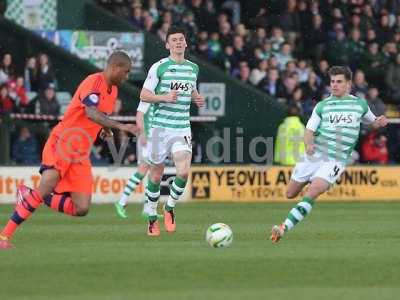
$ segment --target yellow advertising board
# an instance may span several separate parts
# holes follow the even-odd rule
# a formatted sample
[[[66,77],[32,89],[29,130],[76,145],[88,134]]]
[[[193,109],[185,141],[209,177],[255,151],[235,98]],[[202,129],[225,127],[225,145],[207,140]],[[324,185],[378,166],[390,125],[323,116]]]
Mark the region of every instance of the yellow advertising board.
[[[132,174],[136,172],[136,167],[121,167],[117,168],[111,166],[107,167],[92,167],[93,179],[93,188],[92,203],[113,203],[119,199],[128,180]],[[40,181],[40,176],[38,172],[39,167],[6,167],[0,166],[0,204],[7,203],[14,203],[17,187],[22,184],[26,185],[33,188],[37,188]],[[165,200],[169,194],[169,186],[176,174],[174,168],[167,167],[162,178],[160,191],[162,200]],[[131,202],[142,202],[144,198],[144,191],[145,183],[143,182],[136,187],[135,193],[132,193],[128,201]],[[190,188],[188,188],[181,200],[188,199],[187,195]]]
[[[193,167],[191,171],[191,196],[193,200],[232,201],[284,201],[288,199],[285,196],[288,183],[290,179],[292,168],[288,167],[268,166],[263,167],[253,166],[246,166],[234,165],[236,166],[216,167]],[[356,201],[379,200],[400,200],[400,167],[389,167],[359,166],[357,167],[348,167],[341,177],[337,184],[332,187],[328,192],[319,198],[321,200]]]

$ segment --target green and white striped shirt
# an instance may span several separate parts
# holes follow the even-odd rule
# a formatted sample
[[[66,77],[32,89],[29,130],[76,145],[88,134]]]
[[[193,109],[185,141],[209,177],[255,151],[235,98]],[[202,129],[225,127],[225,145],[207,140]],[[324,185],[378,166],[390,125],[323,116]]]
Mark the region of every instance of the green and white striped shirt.
[[[346,95],[341,98],[339,98],[331,96],[323,100],[316,105],[312,114],[307,124],[307,129],[312,130],[315,135],[314,141],[316,148],[316,154],[319,156],[324,156],[331,160],[340,161],[346,163],[348,160],[358,140],[360,131],[360,125],[363,121],[369,123],[374,121],[376,117],[371,111],[366,100],[357,97],[352,95]]]
[[[196,89],[197,80],[199,69],[197,64],[186,60],[182,63],[178,63],[169,58],[164,58],[152,65],[145,81],[143,87],[153,92],[157,95],[167,94],[172,90],[177,90],[178,94],[177,103],[155,103],[152,105],[153,109],[153,115],[151,123],[151,128],[162,128],[170,130],[190,131],[190,113],[191,97],[192,91]]]

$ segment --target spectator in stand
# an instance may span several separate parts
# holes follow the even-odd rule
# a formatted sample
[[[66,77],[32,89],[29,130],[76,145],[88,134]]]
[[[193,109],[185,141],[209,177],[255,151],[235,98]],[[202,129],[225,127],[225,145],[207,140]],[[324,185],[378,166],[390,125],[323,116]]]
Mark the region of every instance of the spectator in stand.
[[[234,54],[234,50],[232,46],[226,46],[223,53],[221,61],[221,64],[227,73],[231,74],[231,73],[233,70],[238,64],[238,62]]]
[[[277,97],[277,96],[280,92],[282,88],[282,85],[280,81],[279,73],[278,69],[270,68],[267,75],[264,79],[262,79],[258,85],[259,88],[268,94],[273,97]]]
[[[389,155],[387,145],[387,140],[386,136],[382,133],[374,131],[367,135],[362,143],[361,148],[361,158],[364,163],[377,164],[387,164],[389,159]]]
[[[240,22],[241,14],[241,8],[240,1],[234,0],[225,0],[222,5],[222,8],[230,10],[232,15],[232,22],[235,26],[236,25]]]
[[[221,22],[219,26],[220,39],[223,46],[227,46],[232,44],[233,36],[230,23],[227,21],[223,22]]]
[[[196,43],[196,37],[198,33],[198,28],[195,22],[193,13],[188,10],[183,13],[182,22],[182,26],[185,30],[187,34],[187,40],[189,44],[188,46],[192,49],[195,49]]]
[[[383,44],[389,42],[390,42],[394,32],[393,31],[390,26],[390,22],[389,15],[387,14],[383,14],[382,16],[381,14],[380,21],[378,27],[377,36],[380,43]]]
[[[38,143],[37,139],[33,136],[28,127],[23,126],[25,127],[21,127],[18,138],[14,143],[12,147],[12,157],[14,161],[18,164],[27,165],[35,165],[39,163],[39,154]]]
[[[352,32],[352,31],[356,29],[360,32],[365,32],[366,28],[363,24],[362,24],[360,15],[356,13],[355,13],[353,14],[352,14],[349,20],[348,29],[348,31]]]
[[[248,62],[240,64],[238,78],[241,82],[249,84],[251,84],[249,79],[250,77],[250,69],[247,63]]]
[[[168,11],[164,11],[162,15],[162,23],[168,23],[170,26],[174,24],[174,22],[173,15],[171,11],[167,10]]]
[[[165,42],[166,38],[166,35],[169,29],[170,25],[170,23],[164,22],[161,26],[157,32],[158,37],[163,41]]]
[[[385,82],[388,90],[387,93],[388,101],[398,104],[400,104],[400,53],[398,54],[397,54],[395,62],[391,63],[388,70],[386,74]]]
[[[2,84],[7,82],[10,80],[12,80],[15,75],[15,67],[14,67],[11,54],[8,53],[4,54],[4,55],[0,64],[0,84]]]
[[[268,61],[264,59],[259,62],[258,67],[254,68],[251,72],[249,80],[251,84],[257,86],[260,82],[260,81],[266,77],[268,69]]]
[[[188,9],[185,3],[185,0],[175,0],[175,1],[174,5],[172,9],[173,17],[176,23],[180,23],[182,20],[182,18],[184,15],[188,10]]]
[[[325,31],[323,27],[323,21],[322,16],[317,14],[317,15],[312,16],[312,24],[311,31],[309,28],[304,34],[304,45],[305,51],[307,58],[320,59],[322,55],[325,48],[326,39],[326,35]]]
[[[175,5],[174,0],[161,0],[161,11],[171,10],[171,11],[173,10]]]
[[[391,42],[387,42],[389,43],[385,43],[382,48],[382,53],[386,61],[386,63],[390,63],[395,60],[396,54],[397,56],[397,51],[398,51],[395,43]]]
[[[303,110],[303,116],[307,119],[311,116],[312,112],[313,109],[317,102],[321,100],[322,96],[321,85],[321,81],[314,72],[310,72],[309,76],[307,81],[301,84],[301,85],[303,92],[303,99],[304,99],[302,104]]]
[[[299,77],[297,73],[297,66],[295,61],[293,60],[291,60],[287,62],[286,65],[281,72],[281,76],[285,78],[291,76],[296,76],[299,80]]]
[[[129,16],[128,20],[132,26],[133,26],[139,29],[143,29],[144,27],[144,22],[143,15],[142,17],[143,12],[141,4],[132,4],[132,12],[131,16]]]
[[[302,59],[298,61],[296,71],[299,76],[299,82],[302,83],[306,82],[308,80],[309,76],[311,70],[307,63],[304,59]]]
[[[277,98],[281,98],[285,100],[283,101],[287,104],[289,100],[293,98],[293,93],[294,93],[298,83],[297,82],[295,77],[293,76],[289,76],[283,79],[283,87],[281,91],[277,94]]]
[[[215,61],[220,57],[222,50],[221,44],[219,40],[219,35],[217,32],[213,32],[210,36],[210,40],[208,42],[208,57],[213,61]]]
[[[350,33],[350,37],[347,46],[349,52],[349,56],[351,57],[350,63],[350,67],[354,70],[358,66],[365,51],[365,45],[364,41],[361,40],[361,31],[357,28],[353,28]]]
[[[255,33],[251,39],[250,43],[251,45],[251,47],[257,47],[263,45],[266,40],[267,36],[266,29],[261,27],[260,27],[258,28],[257,28]]]
[[[16,108],[15,101],[15,99],[14,99],[9,95],[8,88],[7,84],[2,84],[0,87],[0,114],[6,114],[14,112]]]
[[[303,96],[303,90],[300,88],[302,87],[296,87],[291,95],[292,97],[287,99],[287,105],[290,107],[297,107],[299,111],[299,116],[304,116],[304,110],[303,105],[304,107]]]
[[[365,41],[367,45],[370,45],[372,43],[377,43],[378,45],[378,41],[376,35],[376,30],[375,32],[374,28],[369,28],[366,33]]]
[[[16,106],[17,106],[19,111],[24,112],[26,109],[28,105],[28,97],[27,97],[24,85],[24,78],[21,76],[17,76],[16,80],[12,80],[8,82],[8,89],[10,97],[12,97],[15,101]]]
[[[211,20],[208,13],[202,4],[202,0],[191,0],[190,3],[189,8],[193,13],[195,17],[196,23],[198,25],[199,31],[208,31],[208,25],[207,23]]]
[[[386,111],[386,109],[385,105],[382,100],[379,96],[379,92],[377,88],[375,87],[371,87],[368,89],[368,93],[366,99],[371,110],[373,114],[377,116],[384,115],[385,115]]]
[[[205,12],[207,20],[206,24],[205,25],[205,29],[209,32],[214,32],[218,31],[218,24],[216,10],[214,2],[214,0],[205,0]]]
[[[282,30],[280,27],[276,27],[276,26],[272,28],[271,33],[270,41],[272,46],[272,51],[276,53],[280,51],[281,47],[281,46],[285,41],[284,35]]]
[[[370,28],[376,28],[376,22],[371,4],[367,3],[366,3],[363,8],[363,13],[361,17],[361,21],[363,25],[361,25],[365,28],[363,29],[368,28],[368,32]]]
[[[149,13],[152,18],[153,22],[157,23],[159,18],[159,11],[157,7],[157,0],[149,0],[147,9]]]
[[[363,71],[359,70],[355,70],[357,71],[354,74],[354,76],[352,88],[352,94],[353,94],[358,97],[363,98],[365,99],[368,92],[368,84],[365,79],[365,75]]]
[[[245,48],[244,41],[242,36],[236,35],[233,40],[234,56],[235,56],[237,61],[243,61],[247,60],[247,54]]]
[[[145,16],[144,19],[143,23],[144,29],[147,32],[153,32],[154,28],[155,21],[154,21],[153,17],[149,14]]]
[[[35,108],[34,112],[37,114],[39,113],[43,115],[47,115],[58,116],[60,112],[60,105],[56,97],[55,88],[54,84],[49,84],[45,90],[41,93],[34,99],[32,101],[32,105],[30,105],[30,106]]]
[[[35,57],[29,57],[27,61],[25,66],[24,73],[25,88],[27,92],[33,91],[37,91],[38,89],[38,72],[37,61]]]
[[[52,67],[49,61],[48,55],[43,53],[39,55],[39,64],[37,80],[38,80],[38,88],[37,92],[40,92],[44,90],[50,83],[54,83],[55,81],[55,75]]]
[[[344,31],[340,30],[336,32],[335,40],[330,43],[328,47],[328,51],[327,55],[332,65],[348,65],[350,57],[349,58],[349,54],[348,45],[346,39],[346,35]]]
[[[375,42],[371,42],[368,46],[367,52],[363,54],[360,64],[360,69],[363,70],[366,75],[368,81],[375,84],[379,86],[383,86],[384,75],[386,72],[385,60],[383,56],[379,51],[379,45]]]
[[[201,31],[198,36],[198,40],[196,50],[199,56],[206,60],[210,59],[209,58],[209,51],[208,44],[209,46],[208,39],[208,33],[205,31]]]
[[[293,60],[292,52],[292,48],[290,44],[288,43],[283,43],[281,46],[280,52],[276,54],[279,64],[279,66],[280,70],[284,70],[286,65],[288,62]]]
[[[287,41],[292,47],[295,43],[295,41],[297,36],[300,31],[301,27],[299,14],[297,10],[297,5],[296,0],[287,0],[286,3],[286,10],[282,13],[278,19],[278,24],[280,28],[284,31],[287,37]]]
[[[330,82],[330,78],[328,72],[330,66],[327,60],[323,59],[319,61],[316,69],[316,73],[317,75],[320,79],[323,86],[329,86]]]

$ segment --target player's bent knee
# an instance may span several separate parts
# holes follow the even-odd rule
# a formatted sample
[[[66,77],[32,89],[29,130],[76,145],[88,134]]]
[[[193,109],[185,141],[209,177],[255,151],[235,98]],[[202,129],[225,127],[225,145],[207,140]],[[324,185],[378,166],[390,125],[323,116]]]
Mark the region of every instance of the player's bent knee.
[[[294,191],[289,191],[289,189],[286,193],[286,197],[289,199],[291,199],[295,198],[298,194],[298,192]]]
[[[77,205],[76,208],[76,216],[82,216],[80,217],[86,216],[89,212],[89,206],[85,205]]]
[[[188,170],[184,170],[186,171],[177,172],[177,177],[187,180],[189,175],[189,171]]]
[[[162,172],[161,174],[155,173],[157,174],[152,174],[150,177],[153,183],[154,182],[161,182],[162,176]]]
[[[150,176],[150,179],[154,182],[161,182],[162,177],[163,173],[163,169],[162,167],[158,167],[153,169],[152,169],[149,176]]]

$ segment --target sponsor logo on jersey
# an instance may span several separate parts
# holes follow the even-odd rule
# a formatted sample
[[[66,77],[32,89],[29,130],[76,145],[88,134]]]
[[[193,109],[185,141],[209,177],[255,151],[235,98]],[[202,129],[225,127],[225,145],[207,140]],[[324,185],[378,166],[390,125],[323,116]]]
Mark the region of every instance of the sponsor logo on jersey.
[[[328,119],[330,124],[350,124],[355,122],[356,120],[357,122],[357,118],[354,114],[350,113],[337,113],[333,114],[329,114],[328,116]]]
[[[170,89],[173,90],[178,90],[188,92],[186,91],[191,91],[193,89],[193,85],[192,84],[187,82],[183,83],[183,82],[172,81],[170,84]]]

